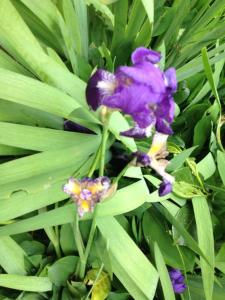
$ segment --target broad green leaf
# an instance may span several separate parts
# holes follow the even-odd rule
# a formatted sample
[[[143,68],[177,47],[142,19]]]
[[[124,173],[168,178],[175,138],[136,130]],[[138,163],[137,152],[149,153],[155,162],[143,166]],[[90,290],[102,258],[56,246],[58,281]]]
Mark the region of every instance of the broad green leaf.
[[[203,176],[205,180],[209,178],[215,173],[216,169],[216,167],[214,159],[211,153],[209,152],[197,165],[197,171]]]
[[[178,169],[182,166],[185,161],[191,154],[196,148],[196,146],[193,146],[192,148],[186,149],[180,153],[175,156],[174,157],[174,158],[170,160],[170,162],[167,168],[168,171],[170,172]]]
[[[115,219],[111,217],[105,218],[97,218],[96,222],[99,229],[104,238],[109,244],[109,254],[111,259],[112,269],[115,274],[129,292],[132,297],[136,299],[150,300],[154,298],[156,288],[158,279],[158,275],[155,269],[150,262],[124,230],[120,225]],[[129,252],[129,256],[127,255]]]
[[[70,223],[74,221],[74,215],[76,211],[74,204],[70,204],[65,206],[49,211],[27,219],[19,221],[15,223],[0,227],[0,236],[9,235],[29,231],[35,230],[46,227],[53,226]],[[139,182],[135,183],[124,188],[118,191],[113,197],[98,204],[99,206],[97,212],[97,217],[113,216],[121,214],[132,210],[138,207],[144,203],[147,197],[148,193],[146,185],[141,179]],[[47,201],[51,203],[58,200],[54,200],[54,197],[47,198],[47,194],[43,201]],[[81,220],[86,220],[92,218],[92,214],[86,214]],[[27,206],[33,210],[34,204]],[[59,192],[59,188],[56,188],[56,196]],[[12,213],[17,214],[16,208]],[[7,215],[11,215],[9,210]],[[38,202],[35,207],[39,206]],[[25,208],[21,210],[25,212]],[[62,194],[61,189],[59,194]],[[5,208],[7,211],[7,206]],[[4,219],[4,213],[3,216]]]
[[[2,68],[11,71],[19,73],[23,75],[24,75],[28,76],[33,77],[32,73],[31,73],[27,70],[21,65],[16,61],[10,57],[7,53],[0,49],[0,68]]]
[[[115,112],[110,116],[109,127],[110,131],[115,135],[115,137],[123,143],[133,152],[138,149],[135,143],[133,138],[131,138],[125,137],[120,135],[120,132],[128,130],[129,128],[128,122],[126,120],[122,115],[120,112]]]
[[[165,300],[175,300],[175,297],[173,289],[169,275],[168,271],[166,267],[164,259],[159,247],[155,241],[154,248],[155,256],[156,266],[159,273],[159,276],[162,287]]]
[[[149,21],[151,26],[153,26],[154,18],[154,1],[152,0],[142,0],[143,5],[146,11]],[[152,32],[152,27],[151,30]]]
[[[224,153],[220,151],[218,151],[217,154],[217,163],[220,176],[224,185],[225,185],[225,153]]]
[[[57,286],[66,286],[66,283],[70,275],[74,273],[76,266],[76,265],[78,261],[78,257],[74,256],[67,256],[58,260],[51,265],[48,269],[48,277],[52,283],[56,285]]]
[[[163,256],[166,264],[174,268],[183,269],[183,263],[179,254],[179,252],[171,236],[167,233],[164,225],[160,223],[161,219],[157,217],[157,215],[151,207],[150,210],[144,213],[143,221],[142,226],[143,224],[143,231],[145,238],[148,243],[152,241],[153,242],[157,242],[158,246],[159,246]],[[194,256],[192,252],[188,249],[186,247],[182,247],[182,252],[184,260],[185,265],[187,270],[192,271],[194,264]]]
[[[25,105],[66,118],[70,118],[71,113],[75,110],[82,106],[71,97],[59,90],[46,84],[40,82],[40,81],[12,72],[0,69],[0,97],[3,99]],[[90,112],[86,111],[86,117],[90,114],[91,121],[95,121]]]
[[[24,124],[33,126],[53,128],[62,130],[63,128],[63,118],[43,111],[29,107],[29,106],[18,104],[10,101],[0,100],[0,121],[4,122]]]
[[[200,265],[201,267],[203,284],[206,300],[212,300],[213,289],[214,283],[214,244],[213,231],[212,222],[208,205],[205,197],[200,197],[196,198],[194,197],[192,201],[193,205],[196,223],[197,232],[198,236],[198,243],[200,248],[210,263],[210,267],[207,263],[201,256],[200,259]]]
[[[27,26],[9,0],[2,0],[0,3],[0,16],[1,20],[0,29],[0,44],[14,57],[26,67],[34,73],[45,82],[47,82],[65,91],[74,97],[79,102],[86,107],[87,105],[84,100],[85,85],[84,82],[74,75],[66,70],[46,54]]]
[[[98,0],[85,0],[86,4],[89,5],[93,5],[95,9],[101,13],[106,20],[110,21],[111,25],[114,25],[114,16],[110,9],[106,5],[102,3]]]
[[[11,237],[7,236],[0,238],[0,263],[1,267],[5,270],[5,272],[9,274],[26,275],[28,271],[30,271],[32,265],[31,264],[28,259],[27,255],[24,251]]]
[[[219,251],[216,256],[215,261],[215,267],[221,271],[221,272],[225,273],[225,243],[223,243]]]
[[[2,287],[14,289],[19,290],[37,292],[44,292],[51,291],[52,289],[52,285],[50,281],[47,277],[26,276],[18,275],[4,274],[0,274],[0,286]]]
[[[33,152],[28,150],[15,147],[13,147],[5,145],[0,144],[0,156],[20,156],[28,154],[33,154],[31,153]]]
[[[91,300],[102,300],[106,299],[110,291],[111,287],[110,279],[108,274],[105,272],[98,269],[92,269],[87,272],[87,273],[84,280],[86,284],[91,285],[93,285],[91,296]]]
[[[209,82],[211,88],[214,96],[216,99],[221,110],[221,106],[219,97],[215,83],[213,76],[212,70],[210,64],[208,55],[207,50],[208,49],[204,48],[202,50],[202,57],[204,66],[204,70],[207,78]]]
[[[0,179],[0,183],[1,185],[9,183],[20,180],[25,179],[47,173],[53,173],[61,169],[74,165],[74,169],[83,162],[89,157],[89,155],[93,154],[97,148],[98,140],[92,141],[86,140],[82,147],[75,146],[63,149],[47,151],[8,162],[0,165],[0,171],[2,175]]]
[[[209,264],[207,257],[198,245],[198,244],[193,238],[191,235],[183,226],[169,211],[164,208],[159,204],[155,204],[156,207],[159,212],[172,224],[181,235],[184,238],[185,242],[189,248],[197,254],[198,254],[205,259],[205,261]]]
[[[0,122],[0,144],[33,150],[38,151],[54,150],[55,149],[72,147],[74,145],[78,145],[82,148],[86,143],[87,139],[91,142],[96,140],[96,135],[89,135],[79,133],[71,132],[67,132],[51,129],[34,127],[15,124],[9,123]]]
[[[193,185],[184,181],[176,181],[173,186],[173,193],[178,196],[184,198],[200,197],[204,195],[203,194],[200,188],[200,187]]]

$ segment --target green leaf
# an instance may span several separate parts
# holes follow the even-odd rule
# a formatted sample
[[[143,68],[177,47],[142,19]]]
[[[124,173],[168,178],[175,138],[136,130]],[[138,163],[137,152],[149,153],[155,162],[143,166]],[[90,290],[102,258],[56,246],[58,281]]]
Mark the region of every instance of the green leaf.
[[[209,152],[197,165],[197,171],[202,175],[205,180],[209,178],[215,173],[216,169],[216,167],[214,159],[211,153]]]
[[[30,263],[26,254],[22,248],[10,237],[6,236],[7,237],[1,237],[0,240],[0,264],[3,269],[9,274],[26,275],[27,271],[30,271],[32,265]]]
[[[34,73],[45,82],[47,82],[55,86],[73,96],[78,102],[87,107],[84,96],[85,92],[85,86],[84,82],[61,66],[61,65],[47,55],[43,50],[23,20],[9,0],[2,0],[0,3],[0,16],[1,20],[0,29],[0,44],[14,57],[26,67]]]
[[[216,256],[215,261],[215,267],[221,271],[221,272],[225,273],[225,243],[223,243],[219,250],[219,251]]]
[[[220,176],[224,185],[225,185],[225,153],[221,152],[222,151],[217,151],[217,163]]]
[[[51,291],[52,289],[52,285],[50,281],[47,277],[26,276],[17,275],[5,274],[0,274],[0,286],[2,287],[19,290],[25,291],[40,292],[44,292]]]
[[[205,197],[196,198],[194,197],[192,201],[193,205],[196,223],[198,238],[199,247],[202,251],[210,263],[210,267],[208,264],[201,256],[200,259],[200,265],[201,267],[203,284],[206,300],[212,300],[213,289],[214,283],[214,244],[213,233],[212,222],[208,205]]]
[[[105,240],[108,241],[109,250],[109,254],[111,259],[112,269],[115,274],[129,292],[132,297],[136,299],[150,300],[154,298],[156,288],[158,279],[158,275],[155,269],[150,262],[124,230],[121,226],[115,219],[111,217],[105,218],[97,218],[96,222],[99,229]]]
[[[16,124],[0,122],[0,144],[33,150],[38,151],[44,151],[71,147],[76,144],[84,148],[88,138],[89,142],[96,140],[96,135],[89,135],[79,133],[62,131],[51,129],[20,125]]]
[[[93,285],[91,296],[91,300],[102,300],[106,299],[110,291],[111,287],[110,279],[108,274],[105,272],[98,269],[92,269],[87,272],[87,273],[84,280],[86,284],[91,285]]]
[[[182,166],[185,161],[191,154],[196,148],[196,146],[193,146],[192,148],[186,149],[180,153],[173,157],[175,158],[171,159],[169,164],[167,168],[168,171],[171,172],[178,169]]]
[[[179,252],[171,236],[166,232],[166,228],[160,223],[161,219],[157,217],[157,215],[152,207],[148,211],[144,213],[143,222],[143,231],[145,238],[148,243],[153,242],[157,242],[158,246],[159,246],[165,261],[168,265],[179,269],[183,269],[183,263],[180,257]],[[194,254],[185,247],[182,247],[182,253],[184,258],[184,262],[187,270],[192,271],[194,263]]]
[[[82,106],[71,97],[59,90],[34,79],[12,72],[0,69],[0,97],[3,99],[25,105],[47,112],[64,117],[69,119],[72,112]],[[91,121],[93,121],[93,118],[88,110],[86,110],[86,116],[90,115]]]
[[[74,256],[67,256],[58,260],[52,265],[48,268],[48,276],[51,282],[57,286],[66,286],[66,283],[70,275],[75,272],[76,265],[78,261],[78,257]]]
[[[203,195],[203,194],[200,188],[184,181],[176,181],[173,186],[173,193],[178,196],[184,198],[200,197]]]
[[[75,208],[73,203],[38,215],[15,223],[0,227],[0,235],[7,235],[19,233],[62,224],[70,223],[74,221]],[[97,216],[100,217],[118,215],[136,208],[145,202],[148,191],[145,183],[142,180],[140,181],[120,190],[110,199],[98,204]],[[28,204],[28,208],[27,210],[26,205],[19,210],[15,207],[15,203],[20,203],[15,197],[14,206],[15,208],[12,213],[7,206],[7,201],[3,201],[5,210],[2,210],[2,214],[1,218],[5,221],[10,216],[16,216],[26,212],[31,211],[40,207],[51,203],[64,199],[69,197],[59,189],[60,183],[57,182],[53,190],[53,194],[51,194],[50,190],[45,191],[45,197],[40,197],[42,194],[36,195],[42,200],[36,201],[29,201],[29,199],[36,199],[30,195],[25,200]],[[80,221],[92,218],[92,214],[86,214]],[[20,201],[24,201],[23,194],[18,196]],[[144,189],[146,190],[146,194],[144,193]],[[3,212],[6,211],[7,215]]]
[[[164,259],[159,247],[155,241],[154,246],[154,247],[156,266],[159,273],[159,276],[162,287],[165,300],[175,300],[175,297],[173,289],[169,275],[168,271],[165,264]]]

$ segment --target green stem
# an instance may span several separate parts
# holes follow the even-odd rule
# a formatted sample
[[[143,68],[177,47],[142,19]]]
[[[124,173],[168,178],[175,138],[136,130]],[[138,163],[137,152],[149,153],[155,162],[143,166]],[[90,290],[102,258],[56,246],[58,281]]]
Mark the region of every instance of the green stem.
[[[100,163],[99,176],[103,176],[104,174],[105,158],[106,151],[106,147],[108,135],[108,124],[105,124],[105,126],[103,128],[102,138],[101,151]]]
[[[58,258],[62,257],[61,256],[61,253],[60,246],[57,236],[53,227],[48,227],[44,228],[44,230],[49,239],[52,243],[54,247],[57,257]]]
[[[94,159],[88,174],[88,177],[92,177],[93,174],[99,161],[101,153],[101,145],[100,145]]]
[[[60,248],[59,237],[55,231],[53,226],[44,228],[44,230],[49,239],[53,245],[54,248],[56,253],[57,258],[60,258],[61,256],[61,252]],[[38,210],[38,212],[39,214],[47,211],[47,208],[45,207]]]
[[[80,278],[82,279],[84,276],[86,267],[87,261],[90,251],[93,241],[95,235],[96,223],[97,210],[97,206],[96,206],[94,211],[93,218],[89,235],[87,245],[84,251],[83,252],[82,258],[81,262],[82,261],[79,266],[79,270]],[[83,277],[81,277],[82,275]]]
[[[96,205],[93,215],[93,217],[91,227],[89,234],[88,240],[84,255],[85,259],[85,261],[86,263],[90,252],[90,251],[93,241],[95,235],[96,225],[96,219],[98,206]]]
[[[119,181],[124,175],[129,168],[130,167],[132,166],[134,160],[133,160],[129,162],[122,170],[118,175],[115,179],[114,177],[113,184],[117,184]]]
[[[76,212],[74,222],[72,225],[74,236],[75,241],[79,255],[80,260],[77,266],[76,272],[76,276],[77,274],[81,280],[82,278],[83,280],[85,272],[84,261],[85,263],[84,254],[84,247],[83,242],[79,228],[79,218],[77,213]]]

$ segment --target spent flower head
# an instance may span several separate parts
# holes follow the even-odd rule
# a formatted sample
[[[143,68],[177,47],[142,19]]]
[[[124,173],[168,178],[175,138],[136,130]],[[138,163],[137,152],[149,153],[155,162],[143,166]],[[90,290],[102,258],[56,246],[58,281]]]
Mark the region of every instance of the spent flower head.
[[[68,182],[63,186],[63,191],[71,196],[77,206],[78,213],[81,218],[86,212],[92,212],[96,204],[108,196],[110,192],[111,187],[111,183],[108,177],[103,176],[93,179],[86,177],[80,180],[73,178],[69,178]]]

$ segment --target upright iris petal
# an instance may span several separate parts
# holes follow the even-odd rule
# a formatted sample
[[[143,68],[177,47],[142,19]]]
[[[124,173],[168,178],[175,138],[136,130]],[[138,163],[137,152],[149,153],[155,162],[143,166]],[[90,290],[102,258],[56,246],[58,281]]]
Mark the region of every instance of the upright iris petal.
[[[111,73],[107,71],[100,69],[98,69],[90,78],[87,84],[86,93],[86,98],[89,105],[93,110],[97,110],[97,109],[101,104],[102,106],[102,101],[105,97],[113,95],[114,92],[116,87],[117,82],[115,76]]]
[[[143,47],[138,47],[132,54],[131,59],[133,64],[136,64],[141,63],[145,61],[148,61],[154,64],[159,62],[161,58],[161,54],[158,52],[151,50],[148,49]]]

